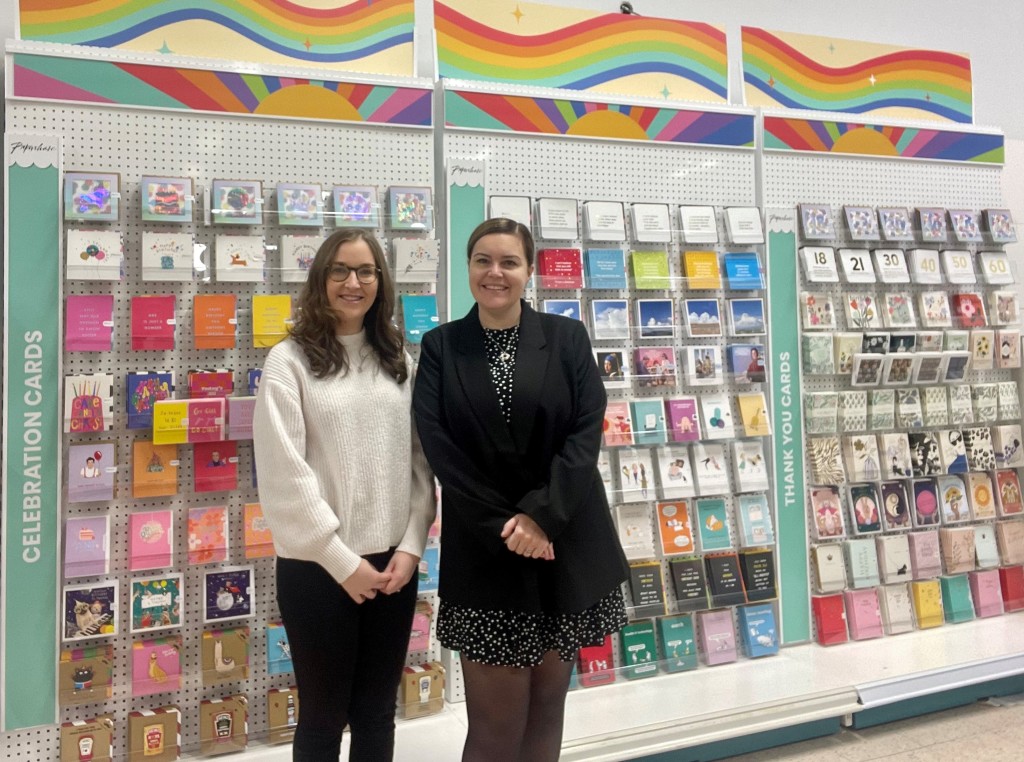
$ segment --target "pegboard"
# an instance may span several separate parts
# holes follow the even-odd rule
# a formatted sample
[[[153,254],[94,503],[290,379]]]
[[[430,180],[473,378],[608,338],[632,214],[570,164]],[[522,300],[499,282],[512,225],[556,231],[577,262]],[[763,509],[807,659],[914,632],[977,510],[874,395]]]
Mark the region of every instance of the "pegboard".
[[[684,347],[714,344],[724,349],[727,331],[723,324],[723,337],[688,338],[684,327],[682,298],[718,298],[722,305],[722,321],[726,322],[726,298],[742,294],[723,290],[688,292],[682,268],[682,252],[688,250],[715,251],[720,258],[725,251],[756,251],[764,266],[764,246],[728,245],[723,207],[756,205],[756,155],[753,150],[712,148],[687,145],[657,144],[570,137],[481,132],[448,128],[443,138],[445,160],[470,157],[483,162],[486,196],[525,196],[535,201],[540,198],[572,198],[578,201],[577,229],[583,232],[583,203],[589,201],[612,201],[624,203],[627,233],[624,243],[590,243],[581,239],[553,241],[540,238],[534,209],[536,248],[569,247],[584,250],[590,247],[619,248],[628,251],[666,251],[669,265],[670,288],[665,290],[605,289],[541,289],[536,274],[524,296],[540,311],[545,299],[575,299],[581,302],[582,316],[593,336],[590,301],[594,299],[630,299],[630,339],[622,340],[591,339],[595,350],[625,347],[631,358],[634,348],[670,344],[677,350],[677,385],[665,387],[641,387],[634,381],[626,388],[608,388],[609,400],[701,394],[710,387],[688,386],[680,350]],[[670,244],[634,243],[629,210],[630,203],[667,203],[672,227]],[[672,298],[677,322],[673,338],[640,339],[632,301],[639,298]],[[715,206],[719,244],[685,244],[679,229],[679,205]],[[723,370],[725,384],[714,389],[729,391],[762,391],[769,396],[768,383],[736,384],[727,370]],[[651,560],[660,560],[669,613],[676,613],[668,562],[658,549]],[[650,494],[645,500],[656,547],[658,543],[655,479],[652,473]],[[734,548],[739,548],[735,517],[735,494],[725,495]],[[613,470],[618,467],[618,456],[630,448],[605,447]],[[726,463],[722,465],[732,473],[731,440],[716,440],[725,445]],[[769,473],[773,473],[771,440],[763,439]],[[457,682],[452,683],[449,700],[464,700]],[[623,665],[618,638],[613,638],[616,664]],[[451,251],[456,268],[464,260],[465,252]],[[768,336],[754,336],[747,340],[768,345]],[[734,413],[739,438],[743,438],[741,418]],[[765,298],[767,315],[767,291],[742,293]],[[774,498],[769,490],[765,492],[774,516]],[[619,502],[614,493],[609,501],[613,510]],[[633,604],[626,584],[627,607]],[[685,499],[692,508],[695,499]]]
[[[126,429],[124,378],[129,371],[174,370],[177,398],[186,397],[188,369],[231,368],[237,396],[247,394],[246,369],[261,367],[268,349],[252,347],[251,297],[258,294],[291,294],[294,304],[302,285],[282,282],[277,248],[282,235],[330,235],[334,227],[279,226],[272,192],[279,182],[319,184],[328,195],[333,185],[376,186],[381,209],[381,225],[376,231],[387,253],[395,237],[433,237],[433,232],[390,231],[385,212],[388,186],[432,186],[434,162],[433,136],[431,130],[78,106],[60,106],[8,100],[6,114],[7,130],[61,135],[64,171],[119,172],[121,221],[110,223],[66,222],[65,228],[119,230],[124,248],[124,279],[117,281],[63,281],[63,294],[108,294],[114,296],[114,350],[108,353],[64,352],[61,374],[106,373],[114,375],[113,431],[64,437],[61,457],[66,468],[69,443],[114,442],[117,462],[115,501],[67,505],[67,484],[62,487],[62,517],[109,514],[111,526],[110,573],[102,578],[119,582],[121,626],[117,636],[63,644],[62,650],[112,642],[115,652],[113,697],[105,703],[62,707],[60,721],[87,719],[107,711],[116,721],[114,757],[124,756],[128,712],[176,703],[182,711],[182,744],[185,755],[199,748],[199,701],[240,693],[248,697],[250,741],[265,741],[267,734],[267,690],[294,685],[293,674],[267,675],[265,624],[281,620],[276,606],[273,558],[245,559],[242,505],[259,500],[252,479],[252,441],[238,442],[238,489],[230,492],[194,493],[191,446],[179,445],[178,494],[168,498],[131,499],[131,442],[149,438],[148,430]],[[126,542],[128,513],[151,508],[171,509],[174,513],[175,571],[184,573],[185,619],[182,629],[130,635],[127,594],[131,579],[161,572],[128,572]],[[189,233],[204,250],[203,261],[212,270],[216,234],[261,235],[267,248],[266,282],[242,283],[195,279],[187,282],[143,281],[139,255],[143,231]],[[132,698],[130,650],[136,640],[178,634],[182,637],[183,686],[179,692]],[[254,617],[217,624],[202,624],[202,571],[246,564],[254,567]],[[199,670],[201,633],[233,626],[250,627],[250,671],[246,681],[204,687]],[[167,351],[132,351],[130,341],[130,298],[142,294],[174,294],[176,303],[176,349]],[[263,185],[264,223],[250,226],[210,225],[205,193],[214,179],[260,180]],[[141,221],[139,188],[142,175],[193,178],[196,200],[192,223],[166,224]],[[187,563],[187,509],[210,505],[228,505],[230,517],[230,549],[225,564],[192,566]],[[237,294],[237,335],[234,349],[197,350],[192,339],[192,297],[197,294]],[[0,734],[4,760],[56,759],[59,751],[59,726]],[[408,654],[411,665],[441,657],[434,637],[429,650]],[[396,284],[399,293],[432,292],[434,284]],[[64,585],[102,581],[88,577],[61,581]],[[437,611],[434,592],[420,594]],[[418,347],[407,347],[415,359]]]
[[[843,213],[843,206],[906,207],[912,212],[917,207],[963,208],[977,210],[1005,207],[1002,167],[963,163],[766,151],[762,154],[761,194],[764,208],[796,208],[803,202],[830,206],[836,235],[830,240],[805,241],[798,223],[798,246],[827,246],[838,252],[840,248],[867,250],[878,248],[926,248],[969,250],[973,262],[978,251],[994,251],[1004,247],[988,243],[956,243],[951,232],[946,243],[854,241],[850,238]],[[978,273],[978,286],[903,284],[846,284],[841,273],[841,284],[807,283],[802,262],[797,262],[797,291],[828,294],[836,307],[842,304],[841,295],[850,292],[903,292],[913,297],[915,310],[919,310],[917,296],[921,291],[936,290],[988,292],[996,287],[1022,292],[1021,269],[1015,259],[1010,262],[1016,284],[997,287],[986,285]],[[805,370],[801,377],[801,410],[807,393],[852,390],[849,376],[808,375]],[[1013,369],[970,370],[967,383],[1020,382],[1021,371]],[[844,310],[836,309],[836,331],[862,331],[848,325]],[[857,537],[850,527],[845,484],[840,486],[848,538]],[[811,594],[816,594],[814,554],[810,554],[809,565]],[[809,532],[812,523],[808,478],[805,499]],[[808,534],[808,548],[843,538],[816,541]],[[855,387],[861,390],[907,388],[897,386]],[[805,335],[799,315],[796,320],[801,335]],[[918,317],[919,328],[906,331],[936,330],[922,328]],[[880,327],[878,332],[900,331]],[[840,427],[836,436],[845,434]],[[898,426],[891,431],[906,430]]]

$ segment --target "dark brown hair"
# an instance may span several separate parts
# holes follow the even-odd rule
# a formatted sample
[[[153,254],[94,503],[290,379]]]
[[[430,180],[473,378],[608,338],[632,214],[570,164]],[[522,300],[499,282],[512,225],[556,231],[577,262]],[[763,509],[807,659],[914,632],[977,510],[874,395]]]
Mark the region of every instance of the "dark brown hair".
[[[471,258],[475,247],[481,238],[494,234],[507,234],[517,236],[521,241],[528,266],[532,266],[534,262],[535,248],[534,241],[531,231],[523,224],[508,218],[493,218],[484,221],[476,227],[470,236],[467,245],[467,259]]]
[[[408,378],[402,336],[393,322],[395,296],[393,281],[380,243],[370,231],[354,228],[347,228],[334,233],[321,245],[310,268],[307,280],[298,300],[298,310],[290,335],[301,347],[315,376],[321,378],[348,371],[349,359],[343,345],[336,338],[336,315],[327,300],[326,293],[328,274],[340,246],[345,243],[361,240],[367,243],[379,271],[377,295],[366,315],[363,323],[368,343],[376,353],[382,369],[400,384]]]

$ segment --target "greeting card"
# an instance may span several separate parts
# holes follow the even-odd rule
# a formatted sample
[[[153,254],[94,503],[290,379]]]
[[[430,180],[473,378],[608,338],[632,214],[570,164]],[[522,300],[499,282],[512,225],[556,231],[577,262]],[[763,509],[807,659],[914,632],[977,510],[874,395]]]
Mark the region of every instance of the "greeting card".
[[[634,375],[637,379],[640,387],[662,387],[675,386],[677,382],[676,372],[675,351],[671,346],[640,347],[634,350]],[[717,366],[720,374],[721,368],[721,359],[719,353]]]
[[[694,473],[696,480],[698,495],[707,495],[726,494],[731,492],[730,478],[726,458],[724,445],[699,442],[692,445]]]
[[[440,243],[437,239],[429,238],[396,238],[392,239],[391,243],[394,254],[394,263],[395,282],[400,283],[416,283],[433,282],[437,280],[440,257]]]
[[[233,441],[223,441],[221,442],[201,442],[194,445],[193,460],[194,492],[224,491],[237,489],[237,444]]]
[[[203,619],[204,623],[245,618],[253,616],[253,566],[216,569],[204,572],[204,614]]]
[[[177,693],[182,687],[182,645],[180,636],[172,636],[146,641],[135,641],[132,645],[132,685],[131,694],[136,697],[164,693]]]
[[[131,513],[128,518],[128,570],[135,571],[166,568],[173,564],[174,536],[174,511],[167,509]]]
[[[763,441],[755,438],[754,440],[738,440],[733,443],[732,451],[733,459],[733,468],[737,491],[744,492],[762,491],[769,489],[768,472],[768,463],[765,455]]]
[[[81,434],[112,430],[113,388],[113,374],[100,374],[69,375],[65,377],[64,394],[64,433]]]
[[[333,209],[332,216],[335,227],[351,227],[376,228],[379,224],[379,206],[376,187],[367,187],[336,186],[332,188]]]
[[[946,216],[945,209],[941,208],[919,208],[917,211],[922,240],[929,242],[944,242],[947,237]]]
[[[262,223],[263,219],[262,209],[263,205],[262,190],[262,183],[258,181],[234,180],[221,180],[215,179],[212,183],[210,210],[214,224],[226,224],[253,225]]]
[[[221,235],[215,237],[215,273],[217,282],[243,282],[260,283],[265,280],[265,271],[267,260],[263,237],[258,235]]]
[[[114,299],[112,295],[72,295],[67,296],[65,314],[65,350],[69,352],[110,352],[113,347],[113,317]]]
[[[983,213],[986,228],[992,241],[999,244],[1018,241],[1015,226],[1010,209],[985,209]]]
[[[968,328],[985,327],[987,323],[982,294],[974,292],[951,294],[950,303],[955,323],[959,328]]]
[[[388,227],[397,230],[428,230],[433,228],[433,213],[431,188],[427,187],[397,187],[393,186],[388,189]]]
[[[724,265],[727,287],[733,290],[756,290],[765,288],[764,273],[762,269],[756,252],[727,252],[724,256]]]
[[[326,239],[322,236],[310,235],[281,235],[280,247],[281,264],[280,271],[282,283],[303,283],[307,280],[309,272],[318,250]]]
[[[675,334],[675,317],[672,299],[637,299],[636,303],[637,331],[640,338],[672,338]]]
[[[177,457],[177,446],[172,444],[158,445],[146,440],[133,440],[132,445],[132,497],[137,498],[167,496],[177,494],[177,471],[179,463]]]
[[[950,209],[949,212],[952,230],[957,240],[961,242],[982,242],[982,237],[979,222],[978,213],[972,210],[958,210]]]
[[[239,626],[218,630],[204,630],[202,634],[201,649],[201,668],[203,685],[209,686],[227,682],[245,681],[249,675],[250,645],[250,627]]]
[[[252,298],[253,341],[253,347],[271,347],[286,337],[292,322],[292,303],[290,294],[254,294]]]
[[[763,344],[731,344],[726,346],[727,367],[735,383],[743,384],[764,382],[766,377],[765,359],[765,348]],[[831,341],[828,340],[828,358],[831,359]]]
[[[141,242],[141,257],[142,281],[192,281],[194,265],[205,246],[196,247],[192,233],[161,233],[143,230]]]
[[[236,311],[236,302],[237,298],[235,294],[198,294],[193,297],[193,341],[196,349],[229,349],[235,347],[237,326]]]
[[[69,444],[68,456],[67,480],[68,488],[67,499],[70,504],[113,500],[116,473],[117,469],[115,444],[111,442],[93,442],[86,444]]]
[[[599,349],[593,350],[595,359],[602,381],[607,388],[625,387],[629,385],[630,373],[628,352],[623,348],[613,348],[611,349]]]
[[[701,426],[705,439],[732,439],[735,435],[730,396],[727,392],[709,392],[702,395],[700,399],[701,407]]]
[[[164,575],[133,578],[131,582],[130,627],[132,633],[164,630],[180,627],[184,620],[183,575],[178,572]]]
[[[593,299],[591,303],[591,308],[593,332],[592,339],[628,339],[630,334],[628,301],[624,299]]]
[[[261,507],[260,503],[246,503],[243,508],[244,524],[244,537],[245,557],[248,559],[274,556],[275,552],[272,537]]]
[[[911,525],[910,510],[905,485],[903,481],[883,481],[880,488],[881,498],[883,528],[887,531],[897,531],[909,529]]]
[[[282,622],[268,622],[266,626],[267,661],[267,674],[284,674],[293,672],[293,666],[289,642],[287,638],[287,634]]]
[[[812,204],[799,204],[800,220],[804,238],[808,240],[826,240],[835,238],[835,233],[831,209],[828,205]]]
[[[878,220],[874,208],[870,207],[850,206],[845,206],[844,211],[850,238],[857,241],[873,241],[880,239]]]
[[[724,379],[720,347],[712,345],[703,345],[701,346],[687,346],[683,348],[686,373],[686,383],[692,386],[703,386],[720,385]]]
[[[696,484],[690,461],[689,447],[676,445],[657,448],[656,454],[659,478],[660,496],[667,500],[694,496],[696,492]]]
[[[253,439],[253,418],[256,400],[256,396],[246,396],[240,397],[235,396],[226,398],[227,406],[228,430],[228,440],[242,440]]]
[[[739,408],[745,436],[771,436],[771,428],[766,400],[764,392],[756,391],[737,393],[736,397]]]
[[[736,244],[764,244],[764,236],[760,210],[756,207],[725,207],[726,230],[731,243]]]
[[[174,387],[173,372],[128,372],[126,376],[126,393],[125,397],[127,417],[127,429],[152,428],[153,405],[159,400],[169,399]]]
[[[630,256],[635,288],[639,290],[665,290],[671,287],[667,255],[665,251],[633,251]]]
[[[201,564],[218,563],[227,560],[227,554],[229,538],[229,520],[227,506],[208,506],[210,507],[189,508],[187,525],[188,547],[188,564]]]
[[[70,229],[67,231],[65,276],[67,280],[98,280],[117,281],[123,277],[123,246],[120,231],[93,231]]]
[[[278,225],[319,227],[323,225],[323,205],[320,185],[306,184],[280,183],[276,186],[276,194]]]
[[[645,448],[641,449],[621,449],[618,453],[618,465],[619,497],[623,502],[644,501],[654,496],[654,483],[653,479],[654,469],[651,451]]]
[[[630,207],[630,216],[632,224],[633,241],[640,243],[671,243],[671,224],[668,204],[648,203],[632,203]]]
[[[615,509],[617,534],[624,553],[628,560],[648,559],[654,556],[654,542],[648,505],[643,503],[617,505]]]
[[[813,522],[812,529],[814,539],[821,540],[841,537],[845,535],[842,505],[838,488],[834,486],[812,487],[810,495]]]
[[[679,206],[679,215],[682,238],[685,243],[716,243],[719,241],[716,215],[714,206],[684,206]]]
[[[99,516],[76,516],[67,518],[64,528],[64,577],[69,578],[104,575],[109,573],[110,549],[110,516],[106,514]]]
[[[585,240],[602,242],[609,241],[625,241],[626,237],[624,208],[622,203],[617,201],[588,201],[583,203],[583,228]]]
[[[113,645],[108,643],[92,646],[61,650],[59,659],[58,688],[58,703],[61,707],[106,701],[112,694],[112,680],[114,661]],[[84,727],[77,723],[76,727]]]
[[[683,553],[692,553],[695,549],[691,524],[689,504],[684,500],[657,502],[656,512],[662,555],[667,556]]]
[[[730,549],[732,545],[727,507],[724,498],[701,498],[696,501],[696,521],[700,538],[701,550],[705,552]]]
[[[878,328],[883,326],[880,308],[874,295],[869,293],[847,293],[844,299],[844,307],[848,330],[860,330]]]
[[[557,315],[571,319],[583,321],[583,314],[581,308],[581,302],[577,299],[545,299],[542,303],[542,310],[547,314]]]
[[[604,445],[611,447],[630,445],[634,444],[633,426],[630,407],[628,402],[610,399],[607,403],[603,426]]]
[[[141,216],[144,221],[169,222],[192,222],[192,217],[194,196],[192,178],[141,176],[139,193],[141,205]]]
[[[904,208],[880,207],[878,211],[881,222],[881,234],[885,241],[914,241],[914,232],[908,209]]]
[[[717,253],[713,251],[685,251],[682,256],[685,287],[689,290],[713,290],[721,288],[721,272]]]
[[[765,321],[764,300],[760,298],[729,299],[730,333],[735,336],[763,335],[765,331]]]
[[[709,299],[684,299],[684,306],[687,317],[687,324],[688,336],[693,337],[722,336],[722,323],[720,311],[720,304],[718,299],[713,298]]]
[[[625,252],[621,249],[587,248],[583,260],[586,278],[585,287],[592,289],[623,289],[627,287],[625,264]]]
[[[71,585],[63,587],[63,638],[65,642],[112,636],[118,634],[119,626],[118,585],[116,581],[81,585]]]
[[[149,350],[173,350],[175,346],[175,297],[171,295],[140,295],[131,297],[130,317],[131,333],[131,347],[132,351]]]
[[[805,292],[800,295],[800,307],[802,323],[804,330],[821,330],[834,331],[836,327],[835,310],[831,299],[827,294],[814,292],[814,293]]]
[[[116,173],[84,172],[65,172],[63,189],[64,220],[117,221],[119,216],[120,186],[120,175]]]

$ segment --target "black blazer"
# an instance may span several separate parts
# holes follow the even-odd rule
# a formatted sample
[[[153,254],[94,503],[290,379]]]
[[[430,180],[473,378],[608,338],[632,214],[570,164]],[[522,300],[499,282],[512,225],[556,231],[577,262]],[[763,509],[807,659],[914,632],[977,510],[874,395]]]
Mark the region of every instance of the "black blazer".
[[[442,599],[474,608],[561,613],[582,612],[626,580],[628,570],[597,467],[607,397],[582,322],[536,312],[523,302],[512,390],[512,423],[506,425],[489,372],[483,333],[476,306],[463,318],[431,330],[423,338],[413,400],[418,432],[428,460],[442,486],[442,551],[439,593]],[[532,517],[554,543],[555,560],[526,559],[507,549],[499,534],[506,521],[519,512]]]

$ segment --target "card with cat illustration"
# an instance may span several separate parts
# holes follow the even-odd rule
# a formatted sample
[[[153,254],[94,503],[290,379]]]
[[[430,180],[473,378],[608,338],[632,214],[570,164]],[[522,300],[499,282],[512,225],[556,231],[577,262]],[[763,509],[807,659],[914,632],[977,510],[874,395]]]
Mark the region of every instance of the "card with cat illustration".
[[[81,585],[68,585],[63,588],[63,638],[65,642],[85,640],[112,636],[119,633],[119,625],[118,583],[115,581]]]

